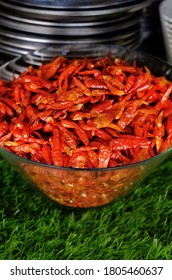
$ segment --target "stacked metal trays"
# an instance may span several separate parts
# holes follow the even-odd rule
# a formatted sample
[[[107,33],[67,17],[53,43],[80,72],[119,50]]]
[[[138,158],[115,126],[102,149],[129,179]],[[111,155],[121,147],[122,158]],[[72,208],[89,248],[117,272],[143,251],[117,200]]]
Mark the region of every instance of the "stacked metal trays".
[[[142,39],[140,29],[140,21],[143,10],[150,5],[151,1],[137,0],[110,0],[108,1],[94,0],[25,0],[21,1],[17,0],[9,0],[7,1],[0,1],[0,53],[9,56],[16,56],[51,45],[78,44],[95,44],[99,43],[104,44],[112,44],[138,49]]]
[[[163,34],[163,38],[166,52],[166,59],[171,65],[172,63],[172,4],[171,0],[166,0],[162,2],[159,8],[160,17],[162,29]]]
[[[163,0],[152,0],[152,2],[149,6],[144,9],[143,14],[141,20],[141,28],[143,37],[146,38],[150,36],[151,36],[151,34],[157,31],[159,31],[161,30],[161,26],[159,12],[159,6]]]

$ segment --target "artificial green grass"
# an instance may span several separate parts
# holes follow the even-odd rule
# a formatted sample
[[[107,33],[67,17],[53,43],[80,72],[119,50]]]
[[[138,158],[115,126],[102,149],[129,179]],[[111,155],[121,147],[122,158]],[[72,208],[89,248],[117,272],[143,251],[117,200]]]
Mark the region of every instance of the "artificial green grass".
[[[172,258],[172,159],[169,158],[136,188],[131,194],[116,201],[112,204],[101,208],[89,209],[84,211],[68,209],[60,207],[46,198],[26,183],[19,174],[14,171],[3,159],[0,159],[0,259],[9,260],[60,260],[64,259],[69,260],[112,260],[120,259],[131,260],[156,259],[166,260]]]

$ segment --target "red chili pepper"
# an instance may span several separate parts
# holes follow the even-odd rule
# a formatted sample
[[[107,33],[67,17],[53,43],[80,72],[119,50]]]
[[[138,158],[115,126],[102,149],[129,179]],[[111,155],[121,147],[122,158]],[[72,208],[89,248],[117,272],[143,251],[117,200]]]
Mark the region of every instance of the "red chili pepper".
[[[51,77],[55,75],[55,74],[62,64],[66,59],[67,58],[62,57],[58,57],[51,62],[46,64],[47,65],[40,66],[39,70],[37,71],[38,75],[39,76],[43,77],[45,80],[49,80]]]
[[[95,124],[97,128],[105,128],[109,127],[112,128],[117,131],[121,131],[120,127],[114,123],[113,122],[114,118],[115,120],[115,115],[111,112],[107,111],[109,112],[105,112],[98,115],[94,120],[94,124]]]
[[[52,161],[51,150],[50,146],[46,145],[48,144],[43,144],[42,149],[42,154],[43,158],[45,161],[45,163],[50,164],[52,164]]]
[[[9,131],[9,126],[7,122],[8,121],[4,121],[0,123],[0,140],[2,137],[3,136]]]
[[[6,110],[3,102],[0,102],[0,116],[5,116],[6,114]]]
[[[79,140],[77,136],[71,131],[65,127],[60,123],[57,124],[59,129],[61,133],[61,136],[63,141],[61,142],[66,143],[67,143],[68,146],[72,149],[77,149],[78,144],[77,144]]]
[[[108,166],[112,151],[111,150],[109,147],[105,146],[102,145],[99,150],[98,157],[99,164],[98,165],[99,168],[107,168]]]
[[[132,100],[128,102],[126,110],[124,111],[120,118],[117,122],[117,126],[121,128],[122,129],[123,129],[128,125],[130,124],[133,119],[134,119],[138,112],[137,109],[138,111],[138,109],[141,105],[142,101],[138,100]]]
[[[122,90],[121,90],[114,86],[110,83],[107,81],[105,81],[105,83],[107,87],[110,91],[110,93],[116,96],[121,96],[125,94],[126,93]]]
[[[60,136],[60,133],[58,129],[54,129],[53,131],[53,135],[50,139],[51,151],[51,156],[53,164],[59,166],[63,166],[63,162],[62,147]]]
[[[162,137],[163,139],[165,132],[165,127],[163,123],[163,111],[160,111],[160,112],[156,119],[155,120],[155,125],[153,133],[155,138],[156,144],[156,149],[158,153],[160,149],[163,142],[163,141]]]
[[[131,89],[130,88],[130,92],[134,92],[143,86],[145,86],[145,83],[149,82],[151,79],[151,74],[149,69],[145,66],[144,69],[145,67],[146,72],[143,72],[140,74],[138,76],[135,80],[135,82]],[[146,86],[147,88],[147,83]]]
[[[73,106],[74,103],[71,101],[66,100],[68,101],[55,102],[57,103],[49,104],[47,105],[46,108],[52,110],[57,110],[55,111],[59,110],[62,110],[70,108],[72,106]]]
[[[109,82],[112,86],[114,86],[119,89],[122,90],[126,87],[125,86],[123,82],[123,78],[122,81],[120,76],[113,76],[107,75],[103,75],[104,82],[105,81]]]
[[[9,150],[7,146],[5,146],[5,143],[8,141],[10,141],[12,133],[13,132],[11,132],[4,134],[0,139],[0,146],[6,149],[6,147],[8,151]],[[0,133],[3,133],[3,129],[2,132]]]
[[[160,153],[165,151],[171,148],[172,146],[172,134],[169,134],[166,138],[162,144],[160,149],[159,152]]]
[[[134,75],[131,75],[126,78],[126,83],[124,88],[124,92],[127,93],[133,86],[135,82],[135,78],[136,79]]]
[[[0,101],[0,113],[3,115],[8,115],[9,117],[13,117],[14,115],[14,113],[10,106],[6,105],[5,103]]]
[[[168,117],[165,124],[165,128],[168,136],[169,135],[172,134],[172,112]]]
[[[94,79],[90,77],[87,77],[83,79],[85,84],[87,88],[100,89],[106,89],[106,90],[108,89],[105,83],[100,80]]]
[[[87,155],[87,153],[82,151],[83,152],[74,152],[70,158],[69,162],[69,166],[71,166],[77,168],[84,168],[86,166],[90,167],[89,166],[89,159]]]
[[[89,96],[91,95],[91,91],[90,90],[85,84],[81,82],[81,80],[76,77],[73,77],[73,79],[77,87],[79,87],[82,91],[84,95]]]
[[[165,105],[170,97],[170,96],[172,92],[172,85],[170,85],[166,92],[163,94],[161,100],[157,103],[156,108],[157,109],[161,110],[161,109],[165,107]]]
[[[114,150],[123,150],[136,148],[138,147],[145,148],[149,147],[150,141],[146,139],[139,137],[132,137],[134,138],[126,137],[121,137],[114,139],[110,141],[110,147]]]
[[[89,160],[93,166],[94,168],[98,168],[99,166],[98,154],[93,150],[91,149],[90,148],[87,152],[87,153]]]
[[[72,75],[75,70],[76,72],[76,69],[80,66],[80,62],[77,60],[75,60],[75,61],[68,65],[64,70],[64,71],[61,72],[58,79],[58,83],[59,87],[61,87],[65,90],[67,90],[68,84],[68,82],[66,82],[71,75]]]
[[[19,113],[23,110],[22,109],[16,102],[9,98],[5,98],[4,101],[7,105],[18,113]]]
[[[107,111],[111,109],[112,108],[113,100],[105,100],[105,101],[93,107],[90,111],[90,115],[93,117],[95,117],[99,114],[105,111]]]
[[[74,122],[69,120],[70,121],[66,120],[62,120],[61,123],[64,127],[69,128],[73,128],[75,130],[76,134],[85,145],[88,145],[89,144],[89,140],[87,135],[85,131],[81,128],[80,127],[79,125]]]
[[[106,141],[109,141],[113,139],[111,135],[106,132],[105,130],[101,129],[96,129],[94,133],[94,135],[100,137],[98,138],[102,139]]]
[[[20,155],[24,153],[28,154],[30,153],[34,155],[34,154],[38,154],[37,153],[40,149],[40,145],[36,143],[28,144],[19,144],[18,146],[18,143],[9,141],[6,141],[5,144],[6,146],[10,146],[11,150],[15,152],[18,155]]]
[[[4,83],[6,82],[1,81],[0,88],[0,96],[2,96],[6,95],[6,94],[8,91],[8,86]]]
[[[130,73],[134,73],[136,72],[136,68],[134,66],[119,65],[115,66],[111,66],[107,69],[112,70],[110,71],[112,75],[116,75],[116,74],[124,72],[128,73],[132,74]]]

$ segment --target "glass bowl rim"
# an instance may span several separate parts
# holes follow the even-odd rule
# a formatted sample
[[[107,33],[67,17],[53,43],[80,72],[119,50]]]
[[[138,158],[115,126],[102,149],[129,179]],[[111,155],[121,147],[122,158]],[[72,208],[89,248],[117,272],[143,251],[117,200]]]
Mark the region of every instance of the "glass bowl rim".
[[[5,157],[4,158],[3,153],[7,153],[7,155],[25,163],[37,165],[41,167],[56,169],[67,171],[82,171],[87,172],[89,171],[94,172],[107,171],[111,171],[123,169],[128,168],[133,168],[137,166],[142,166],[145,164],[160,158],[172,152],[172,147],[154,156],[144,160],[128,164],[113,167],[101,168],[79,168],[71,167],[57,166],[52,164],[48,164],[31,160],[17,155],[16,154],[11,152],[0,146],[0,154],[3,158],[7,159],[7,157]],[[2,154],[1,151],[1,150],[3,150]]]
[[[26,53],[17,55],[13,58],[12,58],[0,65],[0,71],[1,71],[7,66],[11,64],[21,60],[23,58],[27,59],[30,55],[31,59],[35,59],[36,64],[34,65],[35,67],[47,62],[47,60],[43,60],[41,59],[45,56],[46,58],[47,53],[42,53],[41,56],[38,52],[52,51],[54,52],[53,56],[51,53],[51,57],[59,55],[58,52],[62,51],[62,48],[65,48],[65,52],[60,55],[68,56],[71,55],[70,52],[78,50],[83,50],[79,48],[84,47],[84,51],[87,50],[89,51],[89,48],[92,48],[93,52],[95,49],[95,47],[100,48],[104,48],[105,51],[109,50],[112,51],[112,50],[125,52],[126,50],[126,54],[133,54],[133,56],[137,56],[136,57],[140,55],[145,56],[145,58],[149,58],[153,59],[162,64],[172,69],[172,65],[167,61],[164,60],[164,59],[152,54],[146,51],[135,49],[137,50],[133,50],[128,46],[122,46],[109,43],[105,44],[101,43],[84,43],[86,44],[79,43],[75,44],[77,45],[71,44],[67,44],[63,43],[65,44],[51,44],[47,46],[46,46],[34,49],[36,50],[31,50]],[[26,70],[29,65],[29,64],[28,61],[23,61],[27,63],[28,63],[28,66],[24,67],[26,68]],[[39,62],[37,61],[38,57],[38,53],[40,56],[39,58],[40,58]],[[84,56],[80,54],[81,58],[82,57]],[[34,57],[31,55],[35,55],[35,57]],[[57,54],[54,53],[57,52]],[[14,71],[16,70],[15,68]]]

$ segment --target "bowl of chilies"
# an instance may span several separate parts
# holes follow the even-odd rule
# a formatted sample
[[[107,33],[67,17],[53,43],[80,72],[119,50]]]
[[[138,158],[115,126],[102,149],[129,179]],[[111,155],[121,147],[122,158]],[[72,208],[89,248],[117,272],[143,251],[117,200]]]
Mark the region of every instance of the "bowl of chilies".
[[[0,68],[0,154],[34,186],[41,190],[47,197],[61,205],[77,208],[84,208],[95,207],[108,204],[131,188],[146,177],[150,172],[167,158],[172,151],[172,67],[163,61],[144,53],[129,50],[122,47],[109,45],[90,45],[62,46],[58,45],[35,51],[12,60]]]

